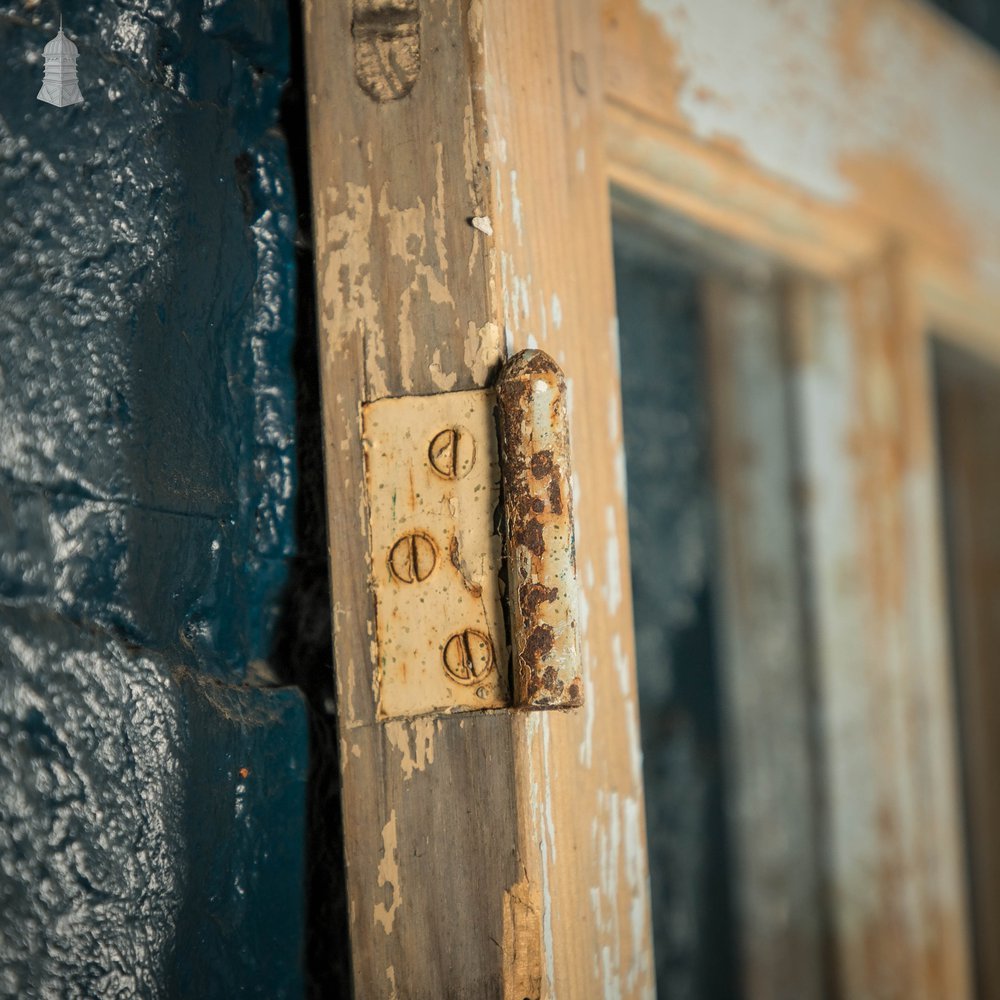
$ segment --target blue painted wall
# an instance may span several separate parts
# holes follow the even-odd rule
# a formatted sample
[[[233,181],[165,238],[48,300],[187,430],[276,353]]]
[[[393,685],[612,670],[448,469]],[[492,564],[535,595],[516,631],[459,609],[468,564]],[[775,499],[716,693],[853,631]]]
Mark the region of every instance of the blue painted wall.
[[[276,0],[99,0],[53,4],[7,1],[0,13],[0,997],[291,997],[303,993],[303,884],[308,727],[304,703],[295,689],[276,687],[272,647],[295,544],[295,210],[285,138],[277,127],[280,95],[289,75],[288,12]],[[61,14],[78,47],[83,105],[60,109],[38,102],[44,46]]]

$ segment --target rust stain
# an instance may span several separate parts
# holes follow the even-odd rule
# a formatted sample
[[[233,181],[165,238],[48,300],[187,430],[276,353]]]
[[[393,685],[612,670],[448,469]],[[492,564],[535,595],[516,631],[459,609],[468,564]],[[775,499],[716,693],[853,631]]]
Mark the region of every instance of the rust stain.
[[[933,246],[966,268],[971,267],[975,257],[975,250],[969,229],[952,202],[937,183],[914,166],[911,159],[901,154],[854,153],[840,158],[839,170],[855,189],[853,206],[911,235],[917,236],[922,244]]]
[[[540,603],[558,600],[559,590],[555,587],[547,587],[543,584],[537,583],[522,584],[520,595],[521,606],[527,614],[533,616],[537,613]]]
[[[836,24],[832,41],[834,51],[838,55],[845,75],[857,79],[869,79],[872,74],[872,68],[864,52],[864,44],[865,32],[870,20],[871,6],[870,0],[838,0]]]
[[[884,274],[881,269],[874,275],[866,275],[854,282],[851,292],[851,329],[855,342],[855,359],[860,396],[855,427],[848,440],[848,453],[855,468],[861,523],[858,527],[869,555],[870,579],[873,600],[880,616],[902,612],[906,594],[906,572],[902,551],[904,530],[900,503],[904,470],[900,448],[903,429],[895,370],[898,359],[893,348],[891,308]]]

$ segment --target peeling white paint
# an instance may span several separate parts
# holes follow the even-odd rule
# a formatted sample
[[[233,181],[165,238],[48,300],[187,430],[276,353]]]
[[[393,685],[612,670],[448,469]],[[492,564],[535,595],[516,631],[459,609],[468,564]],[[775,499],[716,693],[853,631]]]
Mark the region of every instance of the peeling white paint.
[[[612,637],[612,659],[622,696],[628,697],[631,690],[631,682],[632,666],[630,657],[626,651],[620,633],[615,633]]]
[[[868,157],[897,157],[907,162],[945,194],[977,241],[983,278],[1000,275],[1000,188],[996,183],[996,154],[1000,147],[1000,72],[994,59],[939,27],[934,36],[949,44],[929,40],[928,18],[910,5],[887,0],[862,6],[854,37],[841,37],[848,14],[838,0],[786,0],[779,4],[756,0],[640,0],[642,8],[656,18],[675,48],[680,80],[676,105],[697,137],[733,141],[761,168],[827,200],[845,204],[857,195],[857,187],[844,165]]]
[[[606,602],[608,614],[613,617],[620,607],[622,599],[621,566],[615,506],[607,505],[605,509],[605,529],[606,533],[605,548],[605,571],[602,589]]]
[[[650,953],[640,946],[645,937],[649,910],[646,889],[646,869],[641,820],[642,812],[635,797],[627,796],[622,800],[624,871],[628,891],[630,931],[633,943],[631,964],[626,974],[626,990],[632,996],[640,979],[647,980],[650,976]]]
[[[493,229],[490,217],[486,216],[474,216],[471,220],[471,225],[480,232],[488,236],[493,236]]]
[[[556,331],[561,329],[563,319],[561,302],[557,294],[553,293],[551,297],[551,313],[553,325]]]
[[[614,366],[614,373],[616,381],[620,386],[621,376],[621,367],[619,321],[618,316],[616,315],[610,319],[608,328],[609,350],[609,355]]]
[[[609,394],[607,416],[607,429],[609,442],[613,444],[618,441],[620,430],[620,413],[619,400],[617,394]]]
[[[501,333],[496,323],[490,322],[478,327],[471,319],[467,326],[467,334],[464,340],[464,360],[467,367],[471,372],[477,385],[486,385],[489,375],[502,357]]]
[[[513,169],[510,173],[511,205],[513,222],[514,222],[518,243],[523,245],[523,227],[522,204],[518,195],[517,188],[517,171]]]
[[[627,473],[626,454],[624,444],[620,443],[616,450],[614,461],[616,490],[622,501],[623,507],[627,508],[628,495],[627,482]]]
[[[431,378],[436,388],[442,391],[450,391],[454,386],[457,381],[457,372],[445,373],[441,363],[441,352],[439,348],[434,351],[429,368]]]
[[[549,734],[550,719],[546,713],[532,713],[525,721],[525,738],[529,748],[528,756],[529,784],[533,829],[539,834],[540,871],[542,910],[542,947],[548,986],[548,996],[553,1000],[557,999],[557,984],[555,978],[555,957],[552,921],[552,869],[555,863],[556,847],[551,780],[551,764]],[[536,762],[539,758],[542,773],[539,777],[536,771]]]
[[[383,724],[389,744],[400,752],[400,764],[405,780],[409,780],[415,772],[422,771],[434,761],[434,738],[437,722],[434,717],[427,716],[409,720],[392,720]]]
[[[642,824],[642,810],[638,798],[603,789],[598,791],[597,810],[591,825],[591,835],[598,864],[598,884],[590,887],[589,896],[592,915],[603,935],[621,941],[626,930],[632,942],[632,948],[624,950],[632,958],[627,968],[622,968],[622,955],[605,945],[600,951],[598,972],[603,983],[603,997],[640,996],[653,998],[651,955],[643,945],[648,936],[649,905]]]

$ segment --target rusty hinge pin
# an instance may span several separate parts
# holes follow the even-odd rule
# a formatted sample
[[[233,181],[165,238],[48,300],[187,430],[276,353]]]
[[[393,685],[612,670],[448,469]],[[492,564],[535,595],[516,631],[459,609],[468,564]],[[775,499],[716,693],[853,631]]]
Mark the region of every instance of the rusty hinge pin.
[[[525,350],[508,360],[497,383],[503,499],[505,519],[515,705],[531,708],[562,708],[580,706],[583,700],[578,631],[578,605],[565,379],[555,360],[540,350]]]

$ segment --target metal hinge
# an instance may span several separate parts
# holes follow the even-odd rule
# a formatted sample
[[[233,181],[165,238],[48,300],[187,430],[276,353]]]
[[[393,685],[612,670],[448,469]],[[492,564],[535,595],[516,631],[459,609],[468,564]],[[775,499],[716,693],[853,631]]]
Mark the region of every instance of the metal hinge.
[[[381,720],[429,713],[511,708],[570,708],[583,704],[577,617],[577,592],[565,380],[556,363],[542,351],[523,351],[505,365],[496,388],[382,399],[362,407],[371,573],[376,609],[374,686]]]

